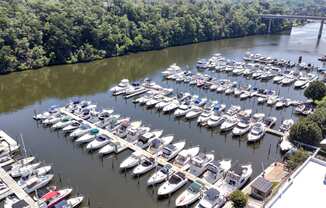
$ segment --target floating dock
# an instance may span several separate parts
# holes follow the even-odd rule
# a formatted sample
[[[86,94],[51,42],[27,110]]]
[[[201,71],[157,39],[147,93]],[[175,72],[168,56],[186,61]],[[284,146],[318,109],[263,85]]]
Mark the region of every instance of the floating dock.
[[[146,89],[142,89],[131,94],[127,95],[125,95],[125,98],[128,99],[135,96],[140,95],[150,90],[148,89],[144,88]]]

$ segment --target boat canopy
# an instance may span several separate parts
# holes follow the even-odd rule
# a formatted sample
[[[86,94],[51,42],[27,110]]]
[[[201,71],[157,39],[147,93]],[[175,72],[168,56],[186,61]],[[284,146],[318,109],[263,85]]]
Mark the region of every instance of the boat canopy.
[[[99,130],[96,128],[92,128],[90,131],[91,134],[93,135],[99,133]]]
[[[47,201],[61,194],[59,193],[61,192],[56,191],[53,191],[49,192],[40,198],[43,199],[41,200]]]
[[[220,193],[217,189],[213,188],[211,188],[206,191],[206,195],[208,199],[208,200],[213,201],[219,197]]]

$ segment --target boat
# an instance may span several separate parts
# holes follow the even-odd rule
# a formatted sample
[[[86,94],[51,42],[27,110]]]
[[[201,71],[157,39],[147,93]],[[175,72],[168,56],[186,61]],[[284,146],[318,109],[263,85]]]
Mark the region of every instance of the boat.
[[[158,196],[169,195],[173,193],[179,189],[187,183],[188,181],[187,177],[181,172],[176,172],[165,182],[159,187],[157,192]]]
[[[141,152],[138,152],[136,151],[134,152],[128,157],[120,163],[120,169],[128,169],[133,167],[139,164],[140,161],[142,156],[143,156]]]
[[[93,141],[98,134],[99,133],[99,129],[95,128],[91,128],[93,129],[90,129],[89,133],[86,134],[82,136],[75,140],[75,142],[80,144],[87,143]]]
[[[204,192],[202,197],[199,202],[195,207],[196,208],[218,208],[223,207],[227,200],[226,199],[216,188],[212,187],[213,188],[210,188]]]
[[[150,131],[150,128],[149,127],[141,126],[143,127],[136,128],[132,127],[127,129],[127,135],[125,139],[128,142],[133,144],[137,143],[139,138],[140,138],[140,136]]]
[[[265,117],[262,121],[264,125],[268,128],[271,128],[274,124],[275,126],[275,124],[277,120],[277,118],[275,117],[267,117],[266,119]]]
[[[200,147],[198,146],[193,147],[188,149],[185,149],[178,153],[177,157],[176,158],[173,163],[173,165],[181,169],[182,170],[188,170],[190,166],[190,163],[191,159],[197,155],[198,155],[199,151],[200,151]]]
[[[203,109],[197,106],[193,106],[191,111],[188,112],[185,116],[186,119],[192,119],[198,117],[203,111]]]
[[[147,149],[147,152],[154,155],[155,154],[162,150],[165,146],[169,144],[173,141],[174,137],[173,135],[168,135],[160,138],[156,138],[151,141]]]
[[[51,165],[46,165],[48,166],[43,166],[38,168],[34,170],[33,169],[33,174],[37,176],[42,176],[47,174],[51,171],[52,167]]]
[[[206,153],[199,153],[199,154],[195,156],[192,158],[191,159],[189,170],[188,172],[195,176],[199,176],[206,170],[209,163],[214,160],[214,155],[210,153],[204,154]]]
[[[185,147],[186,143],[184,140],[176,143],[170,144],[169,144],[162,149],[161,153],[159,153],[160,157],[162,157],[164,160],[169,161],[178,155],[179,152]]]
[[[67,133],[70,132],[71,132],[77,129],[81,126],[81,122],[77,121],[72,121],[72,123],[64,127],[63,128],[62,130]]]
[[[161,101],[154,106],[156,109],[161,110],[166,106],[170,104],[175,98],[168,97],[164,97]]]
[[[82,123],[79,128],[78,128],[75,130],[71,132],[69,136],[75,138],[73,137],[78,137],[83,136],[83,135],[88,133],[91,129],[91,126],[89,124],[83,123]]]
[[[165,76],[165,78],[173,74],[179,73],[181,70],[181,68],[174,63],[175,64],[170,65],[167,69],[161,72],[164,78]]]
[[[157,164],[157,163],[154,158],[151,158],[143,157],[140,162],[139,165],[136,166],[132,171],[132,175],[136,176],[137,175],[141,175],[146,173],[153,169]]]
[[[216,113],[212,115],[207,122],[207,126],[211,128],[216,127],[220,125],[226,120],[226,116],[221,115],[218,113]]]
[[[204,188],[204,184],[203,184],[199,181],[194,181],[190,186],[177,197],[175,203],[176,207],[179,207],[188,206],[192,204],[199,199],[201,195]]]
[[[244,117],[240,119],[240,120],[234,128],[233,127],[232,134],[235,136],[241,136],[247,133],[251,128],[252,124],[250,118]]]
[[[285,78],[281,80],[281,84],[286,85],[293,84],[291,83],[295,82],[296,78],[293,76],[286,76]]]
[[[44,120],[48,118],[54,114],[59,112],[58,111],[57,108],[59,107],[56,105],[52,105],[54,106],[50,106],[49,110],[45,112],[38,114],[34,116],[33,115],[33,119],[38,120]]]
[[[278,97],[276,96],[272,96],[268,97],[267,101],[267,105],[273,105],[278,101]]]
[[[59,202],[65,198],[72,193],[72,189],[68,188],[66,189],[62,189],[57,191],[55,190],[50,191],[42,196],[40,199],[36,198],[37,203],[38,203],[40,208],[52,208]]]
[[[251,93],[248,91],[244,91],[244,92],[240,94],[240,99],[245,99],[251,96]]]
[[[43,124],[49,126],[47,125],[52,125],[58,122],[62,119],[63,115],[64,114],[58,113],[54,115],[49,117],[49,118],[46,119],[42,121]]]
[[[22,178],[18,181],[18,185],[20,185],[26,193],[30,193],[45,186],[53,179],[54,175],[50,174],[46,175],[40,176],[30,176],[32,177],[27,176],[22,176]],[[25,178],[27,177],[27,179]]]
[[[279,131],[284,132],[288,132],[293,125],[294,123],[295,122],[291,119],[286,119],[288,120],[284,120],[280,126],[279,129]]]
[[[322,62],[326,62],[326,55],[322,56],[317,59]]]
[[[225,121],[221,124],[220,130],[223,131],[228,131],[232,129],[236,126],[239,121],[239,119],[235,116],[227,116]]]
[[[145,134],[140,135],[138,140],[136,144],[136,146],[137,146],[144,149],[148,147],[151,141],[155,139],[160,137],[163,133],[163,130],[154,130],[150,132],[146,132]]]
[[[174,115],[175,117],[179,117],[184,116],[189,112],[192,110],[192,106],[191,105],[181,104],[183,105],[179,105],[177,109],[175,110]]]
[[[127,149],[128,148],[127,146],[123,144],[118,141],[115,141],[111,140],[108,145],[103,146],[100,150],[99,148],[98,154],[103,155],[101,156],[108,154],[115,152],[115,153],[119,153]]]
[[[72,208],[76,207],[81,204],[84,198],[83,196],[77,196],[79,197],[74,197],[67,200],[60,201],[58,204],[56,204],[54,208]]]
[[[172,101],[167,105],[165,107],[164,106],[162,110],[164,113],[168,113],[173,111],[178,108],[180,104],[178,100],[174,100]]]
[[[160,183],[161,183],[169,178],[174,172],[172,169],[172,166],[170,164],[166,164],[166,165],[162,167],[157,171],[150,176],[147,181],[147,184],[148,186],[153,185]]]
[[[257,98],[258,104],[261,104],[267,102],[268,98],[266,97],[259,97]]]
[[[242,165],[238,168],[236,168],[236,167],[231,170],[228,171],[224,180],[218,181],[216,184],[217,187],[219,187],[219,191],[225,195],[227,195],[226,196],[230,194],[234,191],[243,187],[252,175],[252,168],[251,164],[247,164],[249,165]]]
[[[259,122],[255,124],[254,124],[249,133],[247,138],[248,142],[255,142],[259,140],[265,135],[266,129],[265,125],[263,123]]]
[[[104,134],[99,134],[101,135],[97,135],[95,139],[86,145],[86,149],[91,150],[98,149],[108,144],[112,139],[108,136]]]
[[[12,170],[19,168],[23,166],[25,166],[29,164],[35,160],[35,157],[33,156],[29,157],[27,157],[19,160],[12,164],[11,164],[9,169]]]
[[[3,155],[5,156],[0,157],[0,167],[6,166],[11,164],[15,162],[15,161],[12,157],[8,155]]]
[[[19,177],[26,173],[32,173],[34,169],[38,168],[41,164],[42,163],[33,163],[35,164],[31,164],[24,166],[14,169],[10,170],[9,174],[13,177],[16,178],[14,177]]]
[[[113,95],[118,95],[119,93],[120,92],[124,90],[128,87],[130,86],[129,80],[127,79],[122,79],[118,85],[111,88],[110,91],[110,93],[111,91]]]
[[[211,184],[214,184],[219,180],[225,177],[226,173],[230,170],[231,166],[231,160],[225,160],[217,161],[213,160],[208,164],[207,169],[204,173],[202,177],[205,181]]]
[[[56,129],[61,129],[73,123],[74,120],[69,117],[63,117],[60,121],[51,126],[51,128]]]

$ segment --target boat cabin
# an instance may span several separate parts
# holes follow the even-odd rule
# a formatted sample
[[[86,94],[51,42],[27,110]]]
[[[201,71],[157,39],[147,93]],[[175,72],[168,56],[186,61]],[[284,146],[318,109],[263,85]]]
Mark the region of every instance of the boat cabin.
[[[255,198],[260,199],[258,200],[263,200],[265,199],[271,194],[272,190],[272,183],[264,178],[262,177],[258,177],[251,185],[251,192],[250,194]]]

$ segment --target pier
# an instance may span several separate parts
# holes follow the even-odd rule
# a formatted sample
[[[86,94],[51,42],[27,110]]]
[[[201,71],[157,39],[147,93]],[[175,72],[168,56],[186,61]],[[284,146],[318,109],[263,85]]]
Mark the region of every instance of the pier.
[[[85,120],[84,120],[77,116],[63,109],[60,110],[60,111],[71,118],[77,120],[81,120],[91,126],[92,128],[96,128],[100,130],[99,132],[100,134],[104,134],[111,138],[112,139],[119,142],[123,145],[134,151],[140,152],[140,153],[146,157],[155,159],[155,161],[159,164],[163,166],[169,164],[172,166],[172,170],[176,172],[181,172],[191,181],[198,181],[205,185],[206,189],[213,187],[213,185],[202,179],[193,175],[192,174],[177,167],[172,164],[173,163],[168,162],[161,158],[151,154],[145,150],[131,143],[130,143],[119,137],[106,130],[102,129],[91,123]]]

